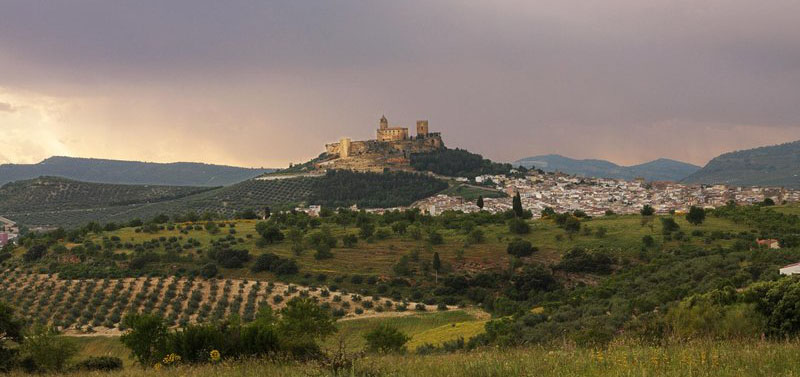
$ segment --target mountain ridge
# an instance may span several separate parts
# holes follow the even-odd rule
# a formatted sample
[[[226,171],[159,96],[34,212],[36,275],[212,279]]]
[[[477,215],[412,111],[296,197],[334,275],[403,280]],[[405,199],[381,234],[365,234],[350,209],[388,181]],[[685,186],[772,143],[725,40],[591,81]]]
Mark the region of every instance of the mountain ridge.
[[[781,144],[734,151],[722,154],[713,159],[701,169],[685,178],[682,182],[689,183],[722,184],[737,186],[780,186],[796,188],[800,187],[800,140]]]
[[[543,155],[528,157],[515,161],[513,165],[519,165],[529,168],[534,167],[550,172],[558,171],[563,173],[581,176],[604,178],[625,179],[629,180],[641,177],[649,181],[680,181],[701,168],[695,165],[671,159],[662,158],[636,165],[626,166],[619,165],[610,161],[599,159],[575,159],[556,154]]]
[[[106,159],[53,156],[34,164],[0,164],[0,185],[11,182],[47,176],[59,177],[87,182],[118,184],[139,184],[181,186],[197,186],[210,187],[230,185],[275,170],[260,168],[247,168],[191,162],[162,163]]]

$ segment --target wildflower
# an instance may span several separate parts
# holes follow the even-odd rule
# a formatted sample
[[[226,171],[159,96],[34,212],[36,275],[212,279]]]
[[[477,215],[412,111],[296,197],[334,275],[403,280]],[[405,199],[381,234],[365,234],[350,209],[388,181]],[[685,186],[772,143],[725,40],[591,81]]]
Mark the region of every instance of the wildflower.
[[[162,365],[161,363],[157,363],[154,365],[154,369],[157,371],[161,370],[162,369]]]
[[[217,350],[212,350],[210,353],[210,359],[212,362],[216,362],[220,360],[221,359],[221,355],[219,351]]]

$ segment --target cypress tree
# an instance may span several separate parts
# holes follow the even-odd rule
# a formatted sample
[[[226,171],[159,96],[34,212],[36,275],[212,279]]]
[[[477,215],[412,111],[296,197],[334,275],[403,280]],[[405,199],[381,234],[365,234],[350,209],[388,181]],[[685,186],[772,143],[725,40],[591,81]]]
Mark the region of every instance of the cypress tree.
[[[521,202],[521,198],[519,192],[516,192],[516,194],[513,199],[513,210],[516,216],[521,218],[522,216],[523,218],[523,210]]]

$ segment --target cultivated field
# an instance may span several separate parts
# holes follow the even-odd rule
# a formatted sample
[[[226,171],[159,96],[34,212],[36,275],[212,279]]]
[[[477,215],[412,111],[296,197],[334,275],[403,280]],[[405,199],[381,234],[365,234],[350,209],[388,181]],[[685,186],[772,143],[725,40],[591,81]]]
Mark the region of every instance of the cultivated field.
[[[327,288],[305,287],[280,283],[238,279],[216,280],[150,277],[115,279],[60,280],[51,275],[25,274],[5,270],[0,276],[0,300],[12,304],[29,323],[44,323],[54,325],[71,334],[93,334],[116,335],[120,333],[120,321],[125,314],[132,312],[154,313],[165,318],[172,326],[221,320],[237,314],[244,322],[251,321],[261,306],[269,306],[276,310],[281,308],[293,297],[312,297],[322,305],[329,308],[339,317],[376,316],[391,313],[437,311],[437,306],[411,302],[402,302],[376,296],[365,297],[344,291],[332,292]]]

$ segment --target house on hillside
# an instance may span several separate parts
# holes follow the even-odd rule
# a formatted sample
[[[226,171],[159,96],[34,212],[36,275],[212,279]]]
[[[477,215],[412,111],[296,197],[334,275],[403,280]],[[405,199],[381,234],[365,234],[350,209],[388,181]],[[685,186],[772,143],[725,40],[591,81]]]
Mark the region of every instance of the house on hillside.
[[[781,267],[779,271],[781,275],[791,275],[800,274],[800,263],[796,263]]]
[[[775,239],[759,239],[758,238],[757,243],[760,248],[779,249],[781,248],[779,240]]]

